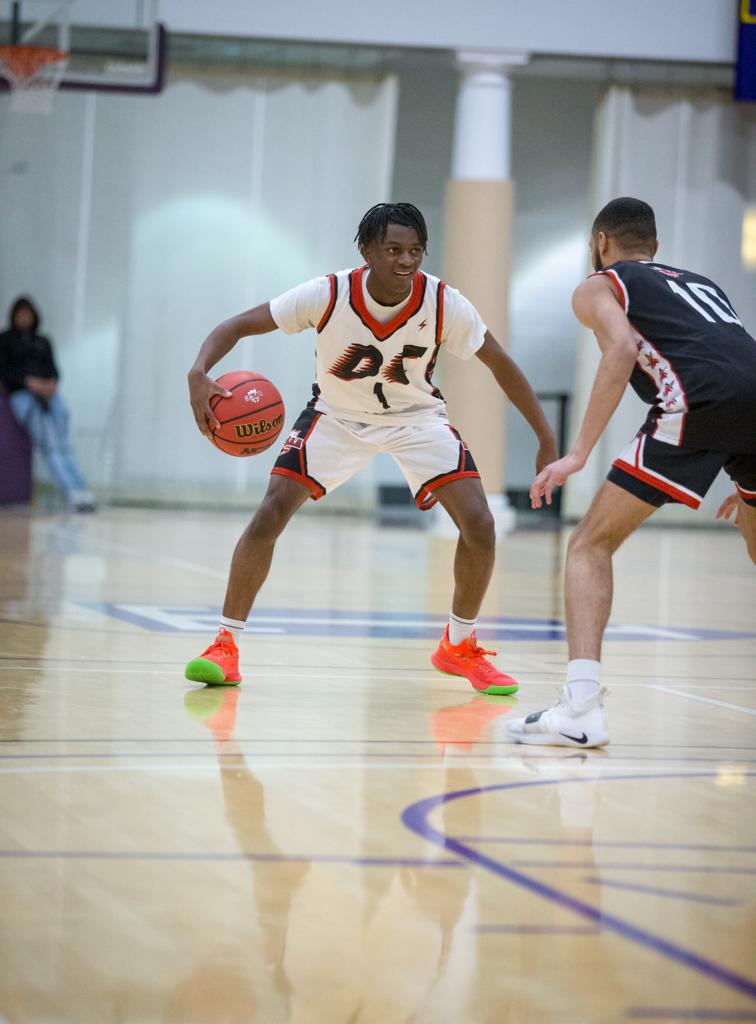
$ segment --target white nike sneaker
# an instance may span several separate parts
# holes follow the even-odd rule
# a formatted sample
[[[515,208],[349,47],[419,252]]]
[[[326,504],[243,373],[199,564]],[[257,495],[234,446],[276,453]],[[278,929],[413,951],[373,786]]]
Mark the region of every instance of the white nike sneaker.
[[[512,739],[519,743],[567,746],[584,748],[605,746],[610,741],[604,719],[602,698],[606,691],[605,686],[586,702],[579,705],[570,704],[567,687],[563,687],[560,698],[552,708],[532,713],[526,717],[507,720],[507,729]]]

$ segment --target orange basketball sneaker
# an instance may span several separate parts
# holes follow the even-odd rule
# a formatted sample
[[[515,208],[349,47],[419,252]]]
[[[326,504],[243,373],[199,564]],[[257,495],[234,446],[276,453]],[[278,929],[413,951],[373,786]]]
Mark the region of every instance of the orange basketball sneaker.
[[[243,680],[239,672],[239,652],[232,634],[228,631],[221,627],[213,643],[204,651],[202,655],[189,661],[185,670],[185,676],[188,680],[205,683],[209,685],[232,684],[237,684]]]
[[[483,693],[490,694],[509,695],[518,691],[519,685],[513,678],[502,673],[486,659],[485,655],[495,655],[496,651],[488,651],[478,646],[475,632],[456,646],[449,642],[448,625],[437,649],[431,656],[432,664],[439,670],[448,674],[463,676],[467,678],[475,689]]]

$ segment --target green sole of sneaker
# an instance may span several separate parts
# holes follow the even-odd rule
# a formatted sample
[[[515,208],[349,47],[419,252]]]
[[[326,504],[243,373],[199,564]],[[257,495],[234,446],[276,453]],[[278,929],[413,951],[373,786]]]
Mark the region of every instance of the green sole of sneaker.
[[[508,696],[517,693],[519,689],[519,684],[504,686],[491,686],[483,690],[479,690],[473,687],[477,693],[488,695]],[[468,678],[460,673],[453,672],[449,672],[439,667],[431,660],[435,670],[443,674],[459,678]]]
[[[487,695],[508,696],[517,693],[519,689],[519,684],[504,686],[491,686],[484,690],[476,691]]]
[[[186,665],[185,672],[185,678],[190,681],[199,682],[209,685],[238,685],[239,681],[231,682],[226,680],[223,671],[220,666],[208,659],[200,658],[195,658]]]

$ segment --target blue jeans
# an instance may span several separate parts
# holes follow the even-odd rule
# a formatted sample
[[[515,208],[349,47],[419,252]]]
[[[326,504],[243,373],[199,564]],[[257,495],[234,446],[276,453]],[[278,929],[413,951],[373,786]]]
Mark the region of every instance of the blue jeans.
[[[68,410],[57,393],[42,402],[28,390],[22,389],[12,393],[9,398],[13,415],[29,434],[33,444],[43,455],[55,484],[70,497],[72,491],[86,491],[86,484],[77,464],[68,439]]]

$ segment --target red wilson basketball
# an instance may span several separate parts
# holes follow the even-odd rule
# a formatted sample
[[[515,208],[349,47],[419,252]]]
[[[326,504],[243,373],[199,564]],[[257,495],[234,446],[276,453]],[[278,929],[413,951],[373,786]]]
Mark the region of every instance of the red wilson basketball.
[[[234,456],[247,456],[256,455],[264,451],[274,443],[282,431],[285,414],[284,405],[279,391],[267,378],[249,371],[237,371],[222,375],[216,382],[230,392],[232,397],[212,396],[210,405],[221,426],[212,432],[211,440],[221,451]]]

